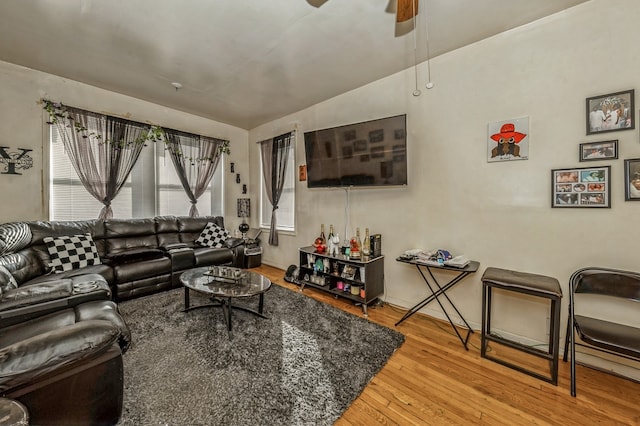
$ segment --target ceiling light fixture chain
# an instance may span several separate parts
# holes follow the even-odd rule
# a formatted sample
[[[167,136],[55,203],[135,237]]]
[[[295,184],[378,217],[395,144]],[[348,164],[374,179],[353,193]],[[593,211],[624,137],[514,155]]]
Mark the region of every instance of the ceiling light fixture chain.
[[[421,92],[418,88],[418,81],[417,58],[417,42],[416,27],[416,23],[417,17],[415,13],[415,0],[412,0],[413,16],[413,24],[414,58],[414,72],[415,88],[412,94],[416,97],[420,96]]]
[[[426,88],[431,90],[434,86],[434,84],[431,80],[430,55],[430,42],[429,33],[428,18],[428,14],[426,11],[426,4],[424,4],[423,7],[425,19],[426,46],[427,64],[427,81]]]

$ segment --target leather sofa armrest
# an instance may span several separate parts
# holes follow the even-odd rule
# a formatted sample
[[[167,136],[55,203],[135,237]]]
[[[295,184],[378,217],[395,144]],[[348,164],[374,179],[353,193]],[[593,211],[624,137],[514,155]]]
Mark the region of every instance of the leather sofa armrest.
[[[26,306],[35,305],[66,298],[72,295],[73,291],[72,281],[68,279],[26,286],[4,292],[0,301],[0,312],[6,311]],[[62,306],[66,306],[65,302]]]
[[[244,244],[245,240],[241,238],[231,237],[224,241],[225,248],[226,247],[232,249]]]
[[[103,257],[104,263],[111,265],[119,265],[140,262],[157,259],[165,257],[165,253],[162,249],[144,248],[133,249],[115,253],[110,253]]]
[[[160,248],[166,252],[170,252],[178,250],[188,249],[190,247],[185,243],[172,243],[161,246]]]
[[[59,328],[15,343],[0,349],[0,392],[3,393],[11,389],[34,381],[51,373],[98,355],[106,351],[117,342],[120,332],[116,326],[108,321],[102,320],[88,320]],[[19,333],[19,328],[14,331]]]
[[[111,300],[111,290],[102,277],[96,274],[89,274],[84,276],[48,281],[27,285],[5,292],[0,300],[0,328],[2,328],[87,302],[97,300]]]
[[[246,241],[244,239],[232,237],[227,239],[224,243],[225,247],[230,249],[233,254],[233,266],[239,268],[244,268],[244,253],[245,245]]]

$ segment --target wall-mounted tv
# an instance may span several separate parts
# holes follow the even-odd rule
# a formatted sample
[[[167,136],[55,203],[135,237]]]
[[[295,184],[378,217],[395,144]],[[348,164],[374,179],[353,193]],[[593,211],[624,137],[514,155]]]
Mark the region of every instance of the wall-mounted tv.
[[[305,132],[305,151],[307,171],[307,186],[311,188],[332,187],[387,186],[396,186],[407,185],[406,124],[406,114],[325,129]]]

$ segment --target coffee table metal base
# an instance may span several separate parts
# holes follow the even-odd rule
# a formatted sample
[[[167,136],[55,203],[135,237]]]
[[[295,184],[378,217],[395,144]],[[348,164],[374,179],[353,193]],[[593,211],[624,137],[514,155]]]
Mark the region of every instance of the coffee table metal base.
[[[225,321],[229,336],[231,336],[232,328],[232,312],[234,309],[250,313],[265,319],[269,319],[263,314],[264,300],[264,293],[259,294],[259,300],[258,311],[253,310],[242,306],[234,306],[232,303],[232,297],[219,297],[221,296],[210,297],[210,300],[214,303],[192,306],[190,304],[190,289],[186,287],[184,289],[184,307],[183,312],[187,312],[195,309],[211,307],[218,307],[222,308]]]

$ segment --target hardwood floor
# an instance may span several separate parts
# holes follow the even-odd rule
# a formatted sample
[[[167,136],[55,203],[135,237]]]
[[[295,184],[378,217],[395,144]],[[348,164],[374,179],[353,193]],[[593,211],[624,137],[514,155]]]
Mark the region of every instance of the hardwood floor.
[[[640,425],[640,384],[577,365],[577,397],[571,397],[569,363],[560,362],[559,383],[557,387],[480,357],[480,331],[471,334],[469,352],[465,351],[449,324],[418,313],[397,327],[393,326],[405,312],[400,309],[387,304],[369,308],[369,320],[402,332],[406,337],[405,342],[336,423],[336,425],[479,425]],[[357,315],[362,315],[361,308],[344,299],[337,299],[327,293],[307,288],[303,294]],[[253,270],[267,276],[275,283],[294,290],[299,287],[283,281],[284,271],[264,265]]]

